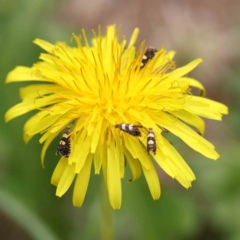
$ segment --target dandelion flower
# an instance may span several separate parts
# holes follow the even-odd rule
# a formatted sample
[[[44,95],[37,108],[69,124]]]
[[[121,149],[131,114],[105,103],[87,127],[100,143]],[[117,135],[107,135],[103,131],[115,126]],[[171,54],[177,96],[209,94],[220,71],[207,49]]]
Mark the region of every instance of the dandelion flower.
[[[20,95],[22,102],[11,108],[4,117],[7,121],[33,110],[39,111],[27,121],[24,127],[24,139],[26,143],[36,134],[41,133],[40,143],[44,143],[41,155],[42,164],[47,149],[53,140],[67,128],[56,153],[63,152],[52,176],[51,183],[56,186],[56,195],[60,197],[66,192],[74,180],[73,202],[74,206],[81,206],[84,200],[88,186],[92,164],[96,175],[102,171],[111,206],[115,209],[120,209],[122,200],[121,178],[124,178],[126,163],[130,167],[132,174],[131,182],[137,180],[143,172],[153,199],[160,199],[160,185],[158,176],[154,165],[154,161],[169,175],[174,178],[185,188],[189,188],[196,177],[172,144],[161,133],[166,130],[180,138],[194,150],[211,159],[216,160],[219,156],[211,143],[202,137],[204,130],[204,122],[201,117],[217,120],[221,120],[223,114],[227,114],[228,110],[224,104],[204,98],[205,90],[202,84],[196,80],[187,76],[202,60],[198,59],[191,62],[184,67],[176,68],[173,60],[174,52],[168,52],[162,48],[157,49],[144,47],[144,41],[137,51],[135,45],[139,30],[135,28],[129,43],[124,39],[120,39],[120,30],[116,30],[114,25],[106,28],[106,36],[101,35],[100,27],[98,33],[93,32],[93,38],[90,44],[83,29],[80,36],[72,35],[77,47],[71,47],[61,41],[54,45],[43,40],[37,39],[33,42],[48,52],[40,54],[40,61],[30,67],[18,66],[8,74],[6,82],[36,81],[41,83],[28,85],[20,89]],[[200,89],[202,96],[194,96],[191,91],[191,87]],[[60,149],[66,142],[68,148],[64,150]]]

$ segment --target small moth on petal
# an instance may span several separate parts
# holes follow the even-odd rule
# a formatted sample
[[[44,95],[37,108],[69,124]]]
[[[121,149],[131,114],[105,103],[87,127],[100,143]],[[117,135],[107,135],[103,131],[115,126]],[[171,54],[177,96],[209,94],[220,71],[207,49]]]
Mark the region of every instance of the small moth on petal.
[[[143,127],[139,125],[129,124],[123,123],[119,123],[121,124],[116,124],[115,127],[118,128],[123,131],[133,136],[137,137],[141,137],[141,133],[139,129],[137,128]]]
[[[157,53],[157,49],[156,48],[148,47],[145,52],[143,56],[140,68],[141,69],[146,65],[149,60],[153,59],[156,53]]]
[[[67,126],[59,143],[56,153],[56,155],[60,153],[60,154],[66,158],[68,158],[70,153],[70,135],[69,137],[70,130],[70,126]]]
[[[155,135],[152,128],[149,128],[148,134],[147,137],[147,150],[149,154],[149,151],[152,151],[154,154],[155,156],[156,152],[156,144]]]

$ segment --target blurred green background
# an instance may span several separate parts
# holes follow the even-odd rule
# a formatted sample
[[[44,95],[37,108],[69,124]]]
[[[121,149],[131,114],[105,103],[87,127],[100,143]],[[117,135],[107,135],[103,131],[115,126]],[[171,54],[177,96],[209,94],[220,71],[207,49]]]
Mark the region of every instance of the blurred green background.
[[[240,102],[239,98],[240,92],[240,1],[228,0],[201,1],[185,0],[181,1],[167,0],[157,1],[133,0],[129,1],[105,0],[73,0],[69,1],[45,0],[21,0],[17,1],[0,0],[0,77],[1,81],[0,156],[0,239],[13,240],[33,239],[48,240],[101,239],[101,224],[100,183],[103,177],[92,174],[86,198],[82,208],[72,207],[72,188],[61,198],[55,197],[55,187],[50,184],[50,178],[58,159],[55,153],[59,139],[53,142],[47,153],[45,161],[45,169],[41,167],[40,158],[41,146],[38,141],[40,136],[34,137],[27,146],[23,141],[23,125],[32,113],[19,117],[6,124],[4,120],[4,113],[11,107],[19,102],[19,87],[25,85],[18,83],[5,85],[6,74],[18,65],[30,66],[37,60],[41,50],[31,42],[38,37],[50,42],[63,41],[70,43],[72,32],[79,33],[83,27],[90,36],[92,28],[97,29],[98,23],[103,27],[113,23],[123,25],[123,32],[128,38],[135,27],[140,27],[140,40],[146,39],[146,45],[157,47],[162,45],[169,50],[177,50],[176,65],[181,66],[200,56],[205,61],[190,75],[202,82],[207,90],[207,97],[228,104],[230,114],[224,117],[222,122],[206,121],[206,130],[205,137],[214,144],[221,157],[218,161],[209,160],[195,152],[175,137],[171,140],[193,170],[197,178],[191,189],[187,191],[158,168],[159,176],[161,180],[162,196],[157,202],[152,200],[144,177],[132,184],[126,183],[130,176],[129,168],[123,183],[123,202],[121,210],[113,212],[115,233],[115,239],[120,239],[213,240],[240,240],[240,234]]]

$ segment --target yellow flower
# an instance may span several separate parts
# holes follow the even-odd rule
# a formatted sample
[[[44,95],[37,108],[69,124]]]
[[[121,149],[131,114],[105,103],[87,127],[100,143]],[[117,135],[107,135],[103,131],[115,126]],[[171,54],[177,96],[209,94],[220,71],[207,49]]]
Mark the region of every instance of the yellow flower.
[[[83,29],[82,36],[72,35],[78,46],[70,47],[66,43],[60,42],[54,45],[39,39],[33,41],[47,52],[40,55],[40,61],[30,67],[17,67],[8,74],[6,82],[35,81],[44,83],[34,84],[21,88],[20,93],[22,102],[11,108],[5,115],[7,121],[33,110],[40,110],[27,121],[24,127],[24,139],[27,143],[35,134],[44,133],[40,139],[40,143],[44,143],[41,155],[42,164],[47,149],[50,144],[68,125],[72,127],[69,135],[71,147],[71,152],[68,158],[62,156],[52,176],[51,183],[57,187],[56,195],[60,197],[68,190],[74,179],[73,206],[82,206],[88,186],[92,164],[96,175],[102,170],[111,205],[115,209],[121,208],[122,194],[121,180],[124,176],[126,163],[132,171],[132,182],[139,178],[142,169],[153,199],[160,199],[160,188],[159,179],[154,166],[153,159],[168,174],[186,188],[190,187],[192,182],[195,178],[194,174],[177,151],[161,133],[166,129],[183,140],[188,145],[208,158],[215,159],[219,157],[212,144],[202,137],[204,130],[204,122],[200,117],[221,120],[223,114],[227,114],[228,110],[226,106],[220,103],[204,98],[205,91],[203,85],[196,80],[186,76],[193,69],[203,60],[195,60],[183,67],[175,69],[173,60],[174,52],[167,52],[162,47],[155,52],[150,61],[146,61],[146,49],[143,42],[137,52],[135,46],[139,30],[135,28],[128,46],[125,39],[120,40],[120,31],[115,30],[115,26],[108,26],[106,32],[106,36],[102,36],[99,28],[98,35],[93,31],[94,37],[89,44]],[[194,96],[191,92],[191,87],[199,88],[203,96]],[[134,127],[137,132],[135,136],[130,131]],[[193,131],[192,125],[197,131]]]

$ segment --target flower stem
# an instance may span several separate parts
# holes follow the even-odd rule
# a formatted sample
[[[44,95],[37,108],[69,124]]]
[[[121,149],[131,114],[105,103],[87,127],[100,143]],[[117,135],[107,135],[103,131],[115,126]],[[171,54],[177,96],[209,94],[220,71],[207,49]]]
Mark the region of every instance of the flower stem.
[[[101,225],[101,232],[102,240],[113,240],[114,238],[113,219],[113,210],[110,205],[109,201],[108,196],[104,182],[105,181],[102,181],[101,192],[101,207],[102,211],[101,216],[102,214]]]

